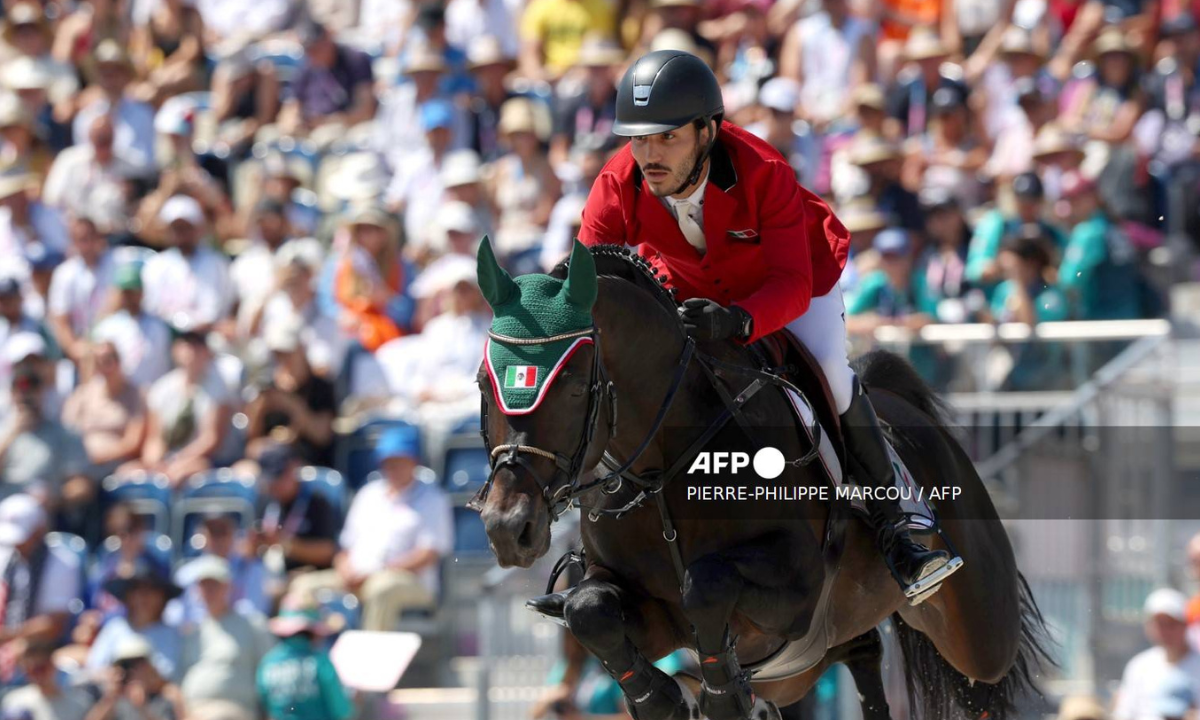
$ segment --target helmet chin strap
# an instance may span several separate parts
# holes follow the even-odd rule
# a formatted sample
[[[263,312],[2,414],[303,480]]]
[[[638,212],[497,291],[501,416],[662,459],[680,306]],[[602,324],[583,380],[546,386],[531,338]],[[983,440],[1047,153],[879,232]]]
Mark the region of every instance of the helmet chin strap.
[[[668,195],[675,195],[681,193],[685,189],[699,181],[704,164],[708,158],[715,144],[717,129],[710,118],[705,120],[705,127],[710,130],[710,138],[703,151],[699,154],[692,170],[681,186]]]

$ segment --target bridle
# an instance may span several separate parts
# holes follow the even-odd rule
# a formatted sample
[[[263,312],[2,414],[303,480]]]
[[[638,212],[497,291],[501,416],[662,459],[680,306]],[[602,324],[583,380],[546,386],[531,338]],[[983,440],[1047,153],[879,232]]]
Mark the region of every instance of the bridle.
[[[613,494],[619,489],[622,478],[630,478],[628,471],[657,435],[678,392],[695,351],[695,341],[687,338],[677,363],[668,391],[650,428],[634,452],[613,471],[587,482],[580,482],[582,466],[595,435],[600,409],[606,402],[609,409],[609,441],[616,435],[618,424],[616,390],[603,363],[599,329],[593,326],[588,329],[546,338],[520,339],[503,336],[489,331],[489,337],[498,342],[523,345],[532,345],[577,338],[589,338],[593,346],[593,357],[588,386],[588,406],[579,442],[571,456],[518,442],[510,442],[492,447],[488,433],[488,401],[485,394],[481,399],[481,420],[480,433],[487,451],[491,470],[485,483],[467,504],[468,508],[481,512],[497,472],[504,467],[515,466],[523,468],[537,481],[549,509],[551,520],[555,521],[585,493],[600,485],[606,493]],[[554,474],[548,483],[528,459],[529,455],[554,460],[555,466]]]

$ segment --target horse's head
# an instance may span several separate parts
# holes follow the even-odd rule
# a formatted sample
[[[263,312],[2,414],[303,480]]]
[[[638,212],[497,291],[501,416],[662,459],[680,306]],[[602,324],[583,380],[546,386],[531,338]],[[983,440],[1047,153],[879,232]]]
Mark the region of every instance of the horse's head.
[[[596,466],[607,442],[611,425],[610,386],[604,375],[592,313],[597,294],[597,275],[592,255],[576,241],[565,281],[537,273],[512,279],[497,263],[487,238],[478,249],[478,273],[481,291],[495,314],[478,380],[483,397],[483,433],[492,461],[491,476],[470,505],[480,511],[493,551],[501,565],[528,567],[549,550],[551,521],[565,508],[568,496],[581,471]]]

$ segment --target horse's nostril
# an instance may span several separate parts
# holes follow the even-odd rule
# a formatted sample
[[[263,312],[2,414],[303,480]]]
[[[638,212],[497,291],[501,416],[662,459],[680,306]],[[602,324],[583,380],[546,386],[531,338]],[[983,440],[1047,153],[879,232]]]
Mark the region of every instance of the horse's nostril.
[[[521,548],[528,549],[532,544],[532,538],[533,526],[532,522],[526,522],[517,540],[518,544]]]

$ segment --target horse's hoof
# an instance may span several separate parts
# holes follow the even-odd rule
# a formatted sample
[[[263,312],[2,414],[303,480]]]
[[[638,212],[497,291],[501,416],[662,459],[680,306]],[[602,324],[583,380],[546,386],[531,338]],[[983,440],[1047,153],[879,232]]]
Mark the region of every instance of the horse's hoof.
[[[696,696],[686,683],[677,678],[672,678],[671,681],[639,698],[627,698],[628,713],[636,720],[701,720],[702,716]],[[697,680],[696,687],[700,686]]]
[[[782,715],[775,703],[766,700],[761,697],[756,697],[756,701],[749,716],[750,720],[782,720]]]

